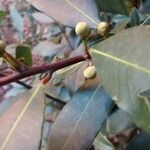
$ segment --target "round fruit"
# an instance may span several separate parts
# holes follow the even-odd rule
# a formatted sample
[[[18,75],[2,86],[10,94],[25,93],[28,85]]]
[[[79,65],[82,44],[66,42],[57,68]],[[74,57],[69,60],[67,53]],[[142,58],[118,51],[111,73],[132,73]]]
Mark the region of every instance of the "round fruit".
[[[5,42],[0,40],[0,57],[3,56],[4,52],[5,52],[6,44]]]
[[[79,22],[76,26],[75,30],[76,34],[77,35],[83,39],[87,37],[89,36],[87,35],[89,35],[91,31],[89,26],[88,26],[86,22]]]
[[[109,31],[109,27],[110,27],[108,23],[106,22],[103,22],[99,23],[99,24],[97,28],[98,32],[103,36],[105,36]]]
[[[87,67],[84,71],[84,77],[88,79],[94,79],[95,78],[97,73],[96,72],[96,67],[94,66],[91,66]]]

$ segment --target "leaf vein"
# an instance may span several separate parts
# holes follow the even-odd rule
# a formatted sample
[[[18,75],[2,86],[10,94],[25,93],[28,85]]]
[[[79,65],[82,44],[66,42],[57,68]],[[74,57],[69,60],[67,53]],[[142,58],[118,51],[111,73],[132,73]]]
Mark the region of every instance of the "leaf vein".
[[[75,5],[70,1],[69,0],[65,0],[68,4],[74,8],[79,12],[89,19],[90,20],[96,25],[98,25],[98,23],[88,15]]]
[[[107,53],[101,51],[95,50],[97,49],[92,49],[92,51],[98,54],[113,60],[114,61],[121,63],[125,65],[136,69],[145,73],[150,74],[150,69],[140,66],[136,64],[132,63],[128,61],[117,57]]]
[[[93,94],[93,97],[92,95],[91,99],[87,104],[85,108],[80,117],[76,123],[70,135],[66,141],[63,147],[63,150],[65,150],[66,147],[70,140],[78,125],[83,116],[88,108],[90,104],[93,100],[94,97],[101,86],[101,84],[99,84],[99,85]]]

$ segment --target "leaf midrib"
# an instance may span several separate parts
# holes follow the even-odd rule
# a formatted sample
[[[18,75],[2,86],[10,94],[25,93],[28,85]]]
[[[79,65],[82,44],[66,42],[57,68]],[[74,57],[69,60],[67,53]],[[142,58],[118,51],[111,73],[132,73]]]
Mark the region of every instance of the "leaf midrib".
[[[94,99],[94,97],[101,86],[101,84],[99,84],[97,88],[93,94],[91,98],[87,104],[79,119],[77,121],[71,133],[64,144],[63,149],[64,150],[65,150],[66,147],[70,140],[78,125],[83,116],[88,108],[90,104]]]

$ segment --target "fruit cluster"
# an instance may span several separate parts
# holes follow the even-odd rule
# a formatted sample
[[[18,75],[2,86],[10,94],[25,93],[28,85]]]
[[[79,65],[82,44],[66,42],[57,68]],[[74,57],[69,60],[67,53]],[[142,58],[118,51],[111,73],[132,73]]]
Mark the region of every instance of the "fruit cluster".
[[[91,31],[91,30],[87,23],[85,22],[79,22],[76,26],[75,30],[77,37],[78,35],[81,39],[85,40],[90,35]],[[108,34],[110,26],[109,25],[107,22],[100,22],[97,27],[97,29],[98,33],[102,35],[102,36],[106,36]]]
[[[84,41],[86,41],[90,34],[91,33],[91,29],[90,28],[86,22],[79,22],[76,26],[75,31],[77,36],[78,36]],[[96,72],[96,67],[94,65],[90,65],[84,70],[83,74],[86,79],[93,79],[95,78],[97,73]],[[98,26],[97,25],[97,30],[100,35],[105,37],[108,33],[109,31],[109,27],[110,27],[108,23],[106,22],[100,22]]]

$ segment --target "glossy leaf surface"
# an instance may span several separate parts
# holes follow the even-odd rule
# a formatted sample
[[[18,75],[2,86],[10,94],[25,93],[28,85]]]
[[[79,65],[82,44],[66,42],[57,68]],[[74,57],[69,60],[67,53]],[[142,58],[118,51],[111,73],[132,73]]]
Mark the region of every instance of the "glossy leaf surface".
[[[113,104],[113,102],[102,86],[96,84],[92,85],[88,83],[87,85],[83,87],[73,96],[72,100],[67,103],[53,125],[49,141],[49,148],[53,149],[62,150],[78,150],[80,149],[84,150],[88,149],[91,145],[95,137],[102,126],[105,120],[108,116],[111,108],[112,108]]]
[[[34,7],[35,7],[46,14],[50,16],[59,22],[63,24],[68,26],[75,27],[78,22],[83,21],[87,22],[90,26],[95,28],[97,26],[96,23],[99,22],[99,15],[94,1],[90,0],[54,0],[29,0]]]
[[[150,28],[149,26],[142,26],[138,27],[131,28],[112,37],[94,46],[94,48],[92,51],[92,55],[94,59],[99,74],[102,78],[104,87],[105,87],[109,94],[110,93],[112,97],[116,97],[116,103],[121,109],[126,111],[130,114],[132,119],[137,123],[137,125],[147,130],[150,130],[150,116],[149,118],[150,110],[149,99],[148,95],[142,94],[142,91],[147,91],[150,87],[150,62],[149,60],[150,52],[149,48]]]

